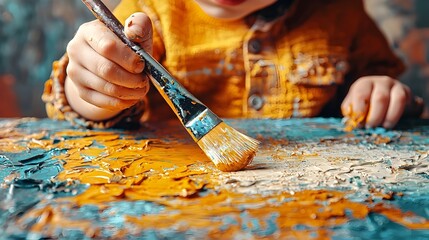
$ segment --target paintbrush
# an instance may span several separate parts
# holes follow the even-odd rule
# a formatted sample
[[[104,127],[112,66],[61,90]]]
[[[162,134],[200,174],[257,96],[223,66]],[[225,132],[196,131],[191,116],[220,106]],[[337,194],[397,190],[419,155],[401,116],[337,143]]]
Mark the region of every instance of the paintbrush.
[[[255,155],[259,144],[259,141],[243,134],[225,123],[208,108],[189,92],[158,62],[154,58],[138,45],[127,38],[124,32],[124,27],[106,6],[99,0],[82,0],[95,16],[120,38],[123,42],[142,58],[145,62],[145,68],[144,72],[148,74],[152,83],[171,107],[183,125],[194,140],[215,165],[219,169],[223,171],[237,171],[242,169],[250,163]]]

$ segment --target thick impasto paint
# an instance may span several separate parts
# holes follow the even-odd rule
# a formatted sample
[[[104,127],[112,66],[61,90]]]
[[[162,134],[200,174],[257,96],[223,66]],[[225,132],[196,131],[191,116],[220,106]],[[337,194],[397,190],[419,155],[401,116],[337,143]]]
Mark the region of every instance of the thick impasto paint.
[[[185,239],[192,238],[249,239],[267,238],[318,239],[404,239],[429,237],[429,122],[419,121],[403,122],[398,130],[390,131],[380,129],[345,131],[340,119],[315,118],[283,120],[229,120],[228,124],[262,142],[260,149],[252,163],[243,171],[227,173],[217,170],[178,122],[147,124],[135,131],[77,129],[64,122],[30,119],[0,121],[0,231],[5,238],[121,239],[160,238]]]

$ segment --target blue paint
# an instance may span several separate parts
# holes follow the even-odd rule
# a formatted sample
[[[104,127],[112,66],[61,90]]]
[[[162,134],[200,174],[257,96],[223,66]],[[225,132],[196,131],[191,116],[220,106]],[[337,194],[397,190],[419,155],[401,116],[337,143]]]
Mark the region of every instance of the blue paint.
[[[5,188],[0,188],[0,199],[2,206],[11,206],[0,208],[0,232],[9,229],[5,238],[40,238],[44,237],[29,234],[26,230],[15,229],[14,224],[21,214],[33,208],[43,207],[42,200],[47,204],[59,204],[57,200],[83,192],[89,186],[76,183],[55,182],[50,179],[62,171],[62,163],[52,158],[64,153],[64,150],[54,149],[50,150],[32,149],[21,154],[7,153],[0,153],[0,183],[7,176],[14,172],[19,173],[20,177],[11,183],[4,183]],[[227,124],[255,138],[286,140],[291,144],[306,143],[319,143],[324,140],[335,140],[341,142],[355,142],[363,146],[392,149],[407,149],[411,151],[429,151],[429,121],[403,121],[396,130],[387,130],[380,128],[355,130],[350,133],[344,131],[341,119],[330,119],[316,118],[314,119],[299,119],[277,120],[266,119],[254,120],[226,120]],[[144,201],[127,202],[120,201],[109,204],[107,210],[101,211],[95,206],[87,205],[67,212],[70,218],[76,220],[90,220],[102,230],[102,235],[106,237],[110,236],[120,229],[135,230],[135,226],[125,222],[123,216],[155,215],[165,212],[165,206]],[[429,239],[429,230],[410,230],[389,220],[381,215],[372,213],[365,219],[353,219],[342,225],[325,229],[332,232],[332,239]],[[419,173],[414,176],[421,177],[422,181],[414,179],[391,185],[382,185],[370,177],[368,181],[384,191],[402,192],[404,196],[387,202],[405,211],[411,211],[423,218],[429,218],[429,184],[423,181],[429,178],[428,173]],[[269,238],[279,231],[277,224],[278,213],[270,213],[263,219],[252,218],[246,210],[256,206],[242,204],[239,216],[242,226],[238,236],[252,237],[256,236]],[[153,229],[142,232],[130,238],[158,239],[163,238],[186,239],[190,237],[205,238],[207,233],[204,229],[190,229],[179,233],[177,226],[168,229]],[[42,120],[22,122],[16,127],[21,131],[28,134],[40,132],[41,128],[47,132],[46,139],[55,132],[69,129],[78,130],[68,123],[42,119]],[[182,126],[178,125],[168,132],[167,139],[186,142],[190,140]],[[235,215],[214,217],[213,219],[222,223],[221,231],[227,230],[228,226],[236,226],[238,222]],[[87,239],[80,231],[62,228],[61,233],[65,239]],[[155,128],[144,128],[135,132],[136,139],[145,139],[157,137],[156,131],[147,130]],[[358,176],[348,179],[350,186],[331,189],[341,191],[352,190],[351,186],[366,187]],[[303,224],[294,226],[292,230],[299,231],[310,231],[311,237],[317,238],[316,229]],[[358,191],[347,196],[351,201],[362,202],[370,196]],[[374,136],[390,138],[392,143],[378,145],[374,143]],[[397,159],[387,158],[382,160],[386,166],[393,166]],[[112,129],[112,133],[125,134],[121,129]],[[202,196],[211,193],[211,189],[198,193]],[[34,223],[35,219],[28,219],[28,226]],[[99,143],[94,142],[93,147],[102,147]],[[327,205],[327,201],[320,201],[321,206]],[[375,198],[374,202],[386,202]],[[80,138],[71,136],[62,136],[66,138]],[[309,187],[302,183],[301,189]],[[283,203],[292,200],[283,198]],[[273,200],[268,200],[268,204],[274,204]],[[269,141],[262,141],[262,144],[269,144]],[[328,189],[324,185],[319,189]],[[345,212],[350,217],[350,211]]]
[[[429,230],[411,230],[404,227],[389,220],[385,217],[381,215],[375,214],[370,214],[370,216],[363,220],[352,220],[347,223],[336,228],[333,234],[332,239],[336,240],[349,239],[360,239],[364,240],[383,239],[410,239],[421,240],[429,238]]]
[[[224,216],[223,218],[222,216],[222,221],[223,225],[220,228],[221,231],[225,231],[231,226],[237,226],[238,224],[237,220],[231,216]]]
[[[255,125],[255,120],[245,119],[229,120],[225,121],[248,135],[255,137],[258,135],[264,136],[264,138],[281,139],[287,139],[291,141],[303,141],[318,140],[324,138],[334,138],[344,136],[345,132],[343,131],[344,127],[338,119],[288,119],[287,121],[280,119],[259,119]]]
[[[277,226],[277,222],[276,222],[279,216],[279,214],[275,213],[273,213],[268,216],[268,217],[264,219],[264,223],[266,226],[266,228],[261,231],[258,232],[258,235],[264,237],[268,237],[274,234],[281,229]]]
[[[298,224],[294,226],[293,226],[292,230],[299,231],[310,230],[313,228],[303,224]]]

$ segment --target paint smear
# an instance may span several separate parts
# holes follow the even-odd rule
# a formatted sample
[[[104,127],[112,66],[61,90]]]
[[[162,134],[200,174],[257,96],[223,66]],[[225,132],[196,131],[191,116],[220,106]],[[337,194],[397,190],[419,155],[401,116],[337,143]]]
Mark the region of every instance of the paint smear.
[[[2,180],[0,191],[0,229],[10,237],[57,238],[98,238],[117,239],[129,237],[142,238],[185,238],[191,236],[197,238],[270,238],[319,239],[365,237],[375,237],[382,230],[389,239],[407,236],[426,236],[429,232],[428,208],[429,192],[428,162],[429,148],[429,124],[412,123],[415,128],[404,131],[389,131],[381,129],[344,131],[340,119],[264,120],[230,120],[230,124],[262,142],[261,148],[252,164],[243,171],[227,173],[219,171],[191,139],[180,125],[175,122],[147,125],[136,131],[106,130],[101,131],[76,129],[66,123],[47,120],[28,119],[24,121],[0,121],[0,176]]]

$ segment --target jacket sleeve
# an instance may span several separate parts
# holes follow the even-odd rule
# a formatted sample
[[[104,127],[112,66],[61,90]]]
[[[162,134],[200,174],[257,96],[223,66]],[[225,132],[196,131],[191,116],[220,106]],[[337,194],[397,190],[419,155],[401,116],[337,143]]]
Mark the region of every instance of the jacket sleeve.
[[[357,22],[357,25],[353,24],[354,34],[352,42],[349,49],[348,65],[349,67],[344,79],[344,84],[340,86],[337,91],[337,97],[326,106],[322,112],[321,116],[342,116],[340,109],[341,103],[347,94],[350,87],[357,79],[364,76],[379,75],[389,76],[397,79],[405,69],[403,62],[395,54],[391,48],[386,38],[373,20],[369,16],[364,8],[363,1],[350,1],[354,9],[354,13],[360,13],[352,16],[357,18],[349,21]]]
[[[386,75],[396,79],[405,69],[405,67],[401,60],[395,55],[386,38],[373,20],[368,16],[361,0],[357,7],[362,14],[356,31],[355,38],[351,46],[349,63],[351,67],[350,75],[355,79],[350,79],[353,81],[362,76],[375,75]]]

